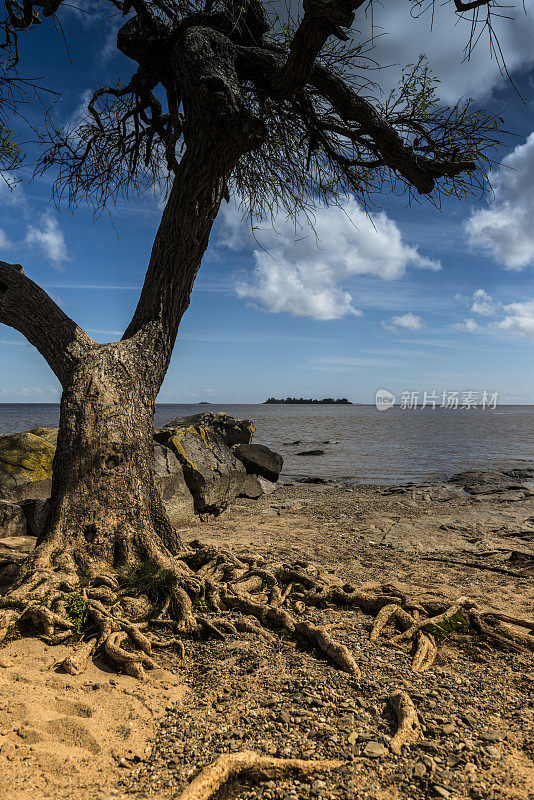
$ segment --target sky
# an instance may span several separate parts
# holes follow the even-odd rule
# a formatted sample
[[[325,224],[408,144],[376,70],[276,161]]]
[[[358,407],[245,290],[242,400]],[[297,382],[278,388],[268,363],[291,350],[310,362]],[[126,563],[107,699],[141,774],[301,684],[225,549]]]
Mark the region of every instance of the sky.
[[[498,391],[500,403],[534,403],[534,47],[534,0],[505,11],[513,18],[494,21],[513,85],[503,74],[484,36],[468,61],[463,57],[470,26],[455,17],[452,2],[436,8],[436,15],[410,16],[411,3],[386,0],[374,9],[374,59],[390,66],[375,77],[387,92],[398,80],[400,65],[415,63],[423,52],[439,79],[442,101],[453,104],[461,96],[472,96],[483,109],[502,115],[508,132],[490,177],[493,191],[484,198],[448,201],[438,210],[427,202],[406,206],[406,199],[383,196],[375,212],[367,217],[354,198],[346,198],[342,208],[317,208],[312,229],[304,219],[294,224],[280,214],[270,226],[264,222],[253,237],[233,199],[222,207],[180,331],[172,362],[158,399],[166,403],[257,403],[271,396],[346,397],[355,402],[374,402],[376,389],[400,392]],[[30,163],[17,174],[19,182],[13,192],[0,180],[0,259],[23,265],[27,275],[46,289],[60,306],[98,342],[119,339],[134,310],[161,214],[161,198],[149,193],[130,205],[122,204],[95,219],[89,207],[57,208],[50,199],[52,175],[32,181]],[[119,20],[95,0],[86,0],[61,12],[69,53],[50,24],[35,29],[21,43],[25,71],[63,94],[53,111],[57,121],[71,121],[87,101],[89,90],[131,73],[130,63],[113,50]],[[43,359],[18,333],[0,324],[0,402],[57,402],[61,386]],[[355,25],[364,40],[371,35],[371,19],[362,12]],[[25,111],[31,123],[40,121],[41,107],[31,102]]]

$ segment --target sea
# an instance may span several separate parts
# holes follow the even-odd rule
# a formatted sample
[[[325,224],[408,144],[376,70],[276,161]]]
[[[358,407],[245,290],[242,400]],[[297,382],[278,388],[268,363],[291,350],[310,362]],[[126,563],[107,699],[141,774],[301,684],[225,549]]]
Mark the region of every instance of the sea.
[[[371,405],[232,405],[211,403],[207,404],[158,404],[155,423],[159,428],[176,418],[205,411],[223,411],[235,417],[251,419],[256,427],[254,441],[268,446],[284,456],[283,478],[317,477],[362,483],[397,484],[445,479],[454,473],[468,469],[520,467],[534,467],[534,406],[505,405],[490,409],[402,409],[397,406],[381,412]],[[56,427],[59,420],[59,404],[0,404],[0,435],[29,429],[37,426]],[[323,451],[322,455],[299,455],[309,450]]]

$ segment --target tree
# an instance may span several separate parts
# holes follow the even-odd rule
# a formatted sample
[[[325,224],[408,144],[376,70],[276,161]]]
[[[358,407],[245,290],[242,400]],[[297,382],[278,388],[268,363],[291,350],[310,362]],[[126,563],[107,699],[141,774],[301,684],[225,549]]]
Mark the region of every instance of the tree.
[[[156,236],[137,308],[120,342],[97,344],[17,265],[0,262],[0,321],[20,331],[47,361],[62,385],[61,417],[54,469],[50,516],[44,533],[2,600],[5,631],[30,599],[30,618],[52,634],[61,624],[49,609],[64,593],[96,582],[115,588],[114,569],[148,564],[156,584],[167,586],[174,616],[187,629],[198,627],[190,601],[202,592],[215,609],[223,592],[226,603],[256,614],[249,600],[237,600],[221,585],[195,577],[195,569],[211,556],[190,553],[169,523],[155,484],[152,436],[155,403],[221,201],[234,195],[250,215],[267,216],[280,206],[290,213],[355,194],[364,206],[378,193],[399,187],[437,202],[443,193],[460,197],[483,186],[490,151],[496,142],[496,118],[474,109],[470,100],[445,109],[437,99],[433,79],[423,59],[405,70],[399,89],[382,104],[365,98],[373,87],[364,70],[365,48],[350,31],[356,12],[363,10],[363,0],[306,0],[300,21],[272,19],[261,0],[108,0],[125,20],[117,35],[117,48],[136,65],[131,78],[98,89],[88,104],[86,118],[73,130],[57,130],[48,118],[38,170],[56,169],[55,197],[67,196],[72,206],[83,196],[100,209],[120,196],[128,197],[156,184],[168,186],[168,198]],[[17,34],[60,10],[61,1],[5,0],[5,48],[12,59],[4,72],[3,87],[18,80]],[[119,654],[109,617],[93,603],[92,609],[111,657],[135,670],[140,661]],[[479,0],[466,4],[455,1],[458,13],[493,5],[493,0]],[[142,635],[132,634],[138,648],[148,649]]]

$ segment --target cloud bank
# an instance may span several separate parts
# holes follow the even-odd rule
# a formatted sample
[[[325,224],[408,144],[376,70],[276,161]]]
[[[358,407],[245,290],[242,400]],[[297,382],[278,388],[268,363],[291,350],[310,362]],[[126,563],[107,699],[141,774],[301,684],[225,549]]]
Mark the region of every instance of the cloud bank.
[[[242,274],[235,283],[235,290],[239,297],[255,301],[261,308],[274,313],[286,312],[294,316],[309,317],[318,320],[331,320],[362,313],[354,306],[354,298],[345,285],[358,276],[373,276],[388,280],[403,278],[409,267],[434,270],[440,269],[439,262],[422,256],[417,249],[405,243],[398,227],[384,212],[367,216],[355,199],[346,199],[340,207],[320,208],[315,213],[312,226],[304,219],[298,219],[297,224],[286,218],[277,218],[273,226],[256,232],[257,243],[261,247],[254,247],[254,240],[246,223],[241,222],[239,211],[230,207],[223,209],[219,243],[234,250],[253,248],[254,269],[252,274]]]
[[[475,211],[467,221],[465,226],[471,246],[481,249],[492,256],[494,260],[508,270],[519,270],[534,264],[534,133],[531,133],[525,143],[517,147],[503,160],[502,165],[489,176],[495,192],[494,200],[488,208]]]

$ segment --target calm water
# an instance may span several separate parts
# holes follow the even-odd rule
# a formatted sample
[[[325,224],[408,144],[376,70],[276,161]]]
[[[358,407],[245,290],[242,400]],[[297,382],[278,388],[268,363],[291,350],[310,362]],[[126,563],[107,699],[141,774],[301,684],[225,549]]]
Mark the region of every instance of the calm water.
[[[257,429],[255,441],[270,446],[284,456],[284,476],[314,476],[350,478],[360,482],[394,483],[415,480],[445,477],[463,469],[510,466],[534,466],[534,406],[502,406],[492,411],[427,409],[414,411],[394,409],[379,413],[373,406],[324,406],[222,405],[213,404],[208,406],[188,405],[158,405],[155,425],[162,426],[176,417],[205,411],[225,411],[235,417],[252,419]],[[25,430],[38,426],[54,427],[58,424],[59,406],[50,404],[0,404],[0,434]],[[325,455],[316,457],[298,457],[297,451],[323,448]],[[302,440],[299,446],[288,445],[295,440]]]

